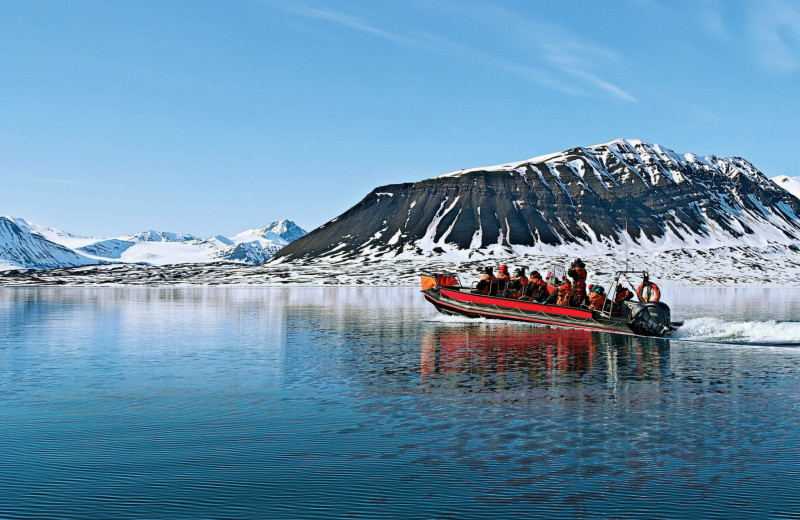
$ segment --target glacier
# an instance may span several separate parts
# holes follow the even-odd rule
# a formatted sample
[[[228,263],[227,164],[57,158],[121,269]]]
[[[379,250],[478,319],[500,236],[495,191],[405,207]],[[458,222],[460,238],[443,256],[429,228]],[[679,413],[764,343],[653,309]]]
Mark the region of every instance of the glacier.
[[[19,217],[5,216],[0,218],[0,270],[24,269],[43,270],[92,265],[124,263],[160,265],[226,262],[255,265],[267,261],[278,251],[307,232],[291,221],[284,220],[272,222],[263,227],[250,229],[231,237],[219,235],[204,239],[188,234],[152,230],[111,238],[88,237],[67,232],[52,227],[39,225]]]

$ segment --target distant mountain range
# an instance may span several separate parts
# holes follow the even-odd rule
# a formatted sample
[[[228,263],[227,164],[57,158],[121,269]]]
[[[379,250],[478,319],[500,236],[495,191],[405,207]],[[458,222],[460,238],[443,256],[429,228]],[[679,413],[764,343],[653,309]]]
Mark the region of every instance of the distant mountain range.
[[[394,184],[376,188],[354,207],[279,251],[272,262],[306,259],[389,261],[427,258],[456,262],[472,261],[481,258],[512,258],[527,255],[567,255],[607,257],[613,251],[634,249],[650,253],[680,249],[700,250],[723,247],[796,247],[800,242],[800,201],[797,197],[798,178],[779,178],[774,183],[745,158],[681,154],[662,146],[633,139],[619,139],[608,143],[574,149],[498,166],[465,169],[415,183]]]
[[[21,218],[6,216],[0,218],[0,269],[48,269],[98,264],[123,263],[142,263],[158,265],[190,263],[231,262],[254,265],[268,261],[278,250],[307,233],[294,223],[286,220],[271,223],[263,227],[246,230],[232,237],[217,236],[203,239],[192,235],[151,230],[130,235],[112,238],[101,238],[80,236],[50,227],[37,225]]]
[[[50,271],[7,271],[0,274],[0,285],[93,284],[358,284],[405,285],[415,283],[421,270],[443,270],[463,274],[465,282],[480,274],[484,266],[503,263],[540,269],[568,262],[577,255],[586,260],[592,279],[606,277],[622,266],[648,270],[659,283],[717,285],[800,286],[800,177],[780,176],[771,180],[743,157],[700,156],[633,139],[619,139],[608,143],[573,149],[503,165],[466,169],[418,182],[379,186],[346,212],[307,234],[288,220],[229,236],[202,237],[152,231],[105,239],[81,237],[11,217],[0,218],[0,267],[41,269],[74,266]],[[233,269],[219,262],[238,262],[242,267]],[[79,266],[108,263],[92,268]]]

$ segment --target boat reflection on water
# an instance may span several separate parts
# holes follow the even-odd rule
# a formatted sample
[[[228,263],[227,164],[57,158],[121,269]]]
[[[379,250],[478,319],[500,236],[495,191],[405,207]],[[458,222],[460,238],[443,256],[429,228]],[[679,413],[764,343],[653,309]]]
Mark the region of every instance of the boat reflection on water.
[[[446,380],[448,375],[457,376],[458,385],[465,380],[476,381],[484,388],[503,388],[543,383],[616,383],[620,381],[634,380],[659,382],[667,376],[669,361],[669,340],[627,336],[583,330],[545,327],[529,327],[501,324],[466,324],[456,327],[449,325],[439,326],[423,335],[421,342],[420,373],[423,381]]]

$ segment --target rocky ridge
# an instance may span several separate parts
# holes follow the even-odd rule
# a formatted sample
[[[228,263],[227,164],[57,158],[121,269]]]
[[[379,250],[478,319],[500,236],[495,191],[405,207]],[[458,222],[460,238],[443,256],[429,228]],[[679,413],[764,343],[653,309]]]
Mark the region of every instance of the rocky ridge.
[[[391,260],[427,257],[457,262],[483,258],[567,254],[601,255],[625,250],[658,251],[748,246],[757,247],[795,244],[800,236],[800,200],[771,181],[746,159],[682,154],[656,144],[620,139],[606,144],[577,148],[506,165],[462,170],[419,182],[377,187],[353,208],[281,250],[273,261],[308,259],[338,261],[361,259]]]

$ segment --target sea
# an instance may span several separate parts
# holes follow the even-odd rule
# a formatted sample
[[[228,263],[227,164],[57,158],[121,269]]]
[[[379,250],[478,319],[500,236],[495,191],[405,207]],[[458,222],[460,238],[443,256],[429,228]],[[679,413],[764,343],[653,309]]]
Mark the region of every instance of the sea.
[[[669,288],[662,295],[682,325],[675,337],[665,340],[496,321],[440,316],[416,288],[303,287],[87,288],[0,288],[0,519],[275,519],[696,518],[800,518],[800,288],[745,289]]]

